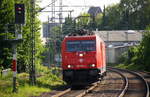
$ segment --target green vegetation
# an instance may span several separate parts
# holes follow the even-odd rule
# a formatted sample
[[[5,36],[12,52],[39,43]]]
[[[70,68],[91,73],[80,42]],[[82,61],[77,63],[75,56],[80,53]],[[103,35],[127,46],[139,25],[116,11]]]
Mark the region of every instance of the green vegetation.
[[[70,17],[66,18],[65,22],[63,26],[63,33],[67,34],[71,32],[74,32],[75,29],[74,28],[82,29],[95,30],[97,29],[102,30],[126,30],[130,29],[135,30],[145,30],[148,25],[150,24],[150,0],[120,0],[120,3],[113,5],[107,6],[109,7],[104,8],[103,13],[98,14],[96,17],[88,18],[90,17],[82,17],[78,18],[78,21],[74,22],[72,18]],[[83,13],[79,16],[91,16],[87,13]]]
[[[12,39],[14,35],[14,30],[12,33],[8,28],[8,32],[6,29],[8,24],[9,25],[14,25],[14,4],[17,3],[23,3],[25,4],[26,18],[26,23],[27,24],[23,25],[22,30],[23,42],[17,45],[17,56],[18,72],[29,72],[29,68],[31,63],[31,57],[32,51],[31,47],[32,43],[31,38],[32,40],[31,32],[31,28],[30,30],[31,24],[31,16],[30,18],[31,11],[30,13],[31,0],[2,0],[0,6],[0,26],[0,67],[3,67],[4,69],[11,68],[12,56],[12,42],[7,41],[6,39]],[[40,27],[41,23],[40,22],[37,18],[38,14],[36,13],[35,21],[34,26],[35,36],[35,54],[36,58],[35,63],[37,64],[41,64],[41,55],[44,51],[43,45],[41,44],[40,33]],[[15,30],[19,29],[17,27],[13,29],[17,29]],[[38,9],[38,6],[36,6],[36,9]],[[19,31],[18,33],[20,33]],[[6,33],[7,32],[9,33]]]
[[[58,68],[54,68],[50,69],[46,67],[42,66],[40,66],[40,69],[38,69],[37,82],[36,86],[30,86],[29,83],[29,74],[27,73],[22,73],[18,74],[17,79],[17,84],[18,92],[16,93],[12,93],[12,72],[10,71],[7,76],[0,76],[0,97],[23,97],[38,96],[42,93],[45,92],[49,92],[53,89],[57,88],[62,85],[64,85],[64,83],[60,78],[60,69]]]
[[[65,18],[65,20],[64,24],[62,28],[63,35],[66,35],[71,32],[74,32],[75,28],[75,24],[74,20],[70,17],[66,17],[68,18]]]
[[[127,51],[129,52],[124,53],[120,59],[120,62],[124,62],[123,63],[117,66],[117,67],[129,69],[134,70],[143,70],[150,71],[150,54],[149,56],[150,52],[150,48],[149,50],[150,46],[149,44],[150,42],[150,26],[148,26],[146,30],[146,32],[144,32],[143,39],[140,45],[138,46],[132,47]]]
[[[116,65],[115,67],[125,69],[133,70],[144,71],[144,68],[141,66],[133,64],[118,64],[120,65]]]
[[[31,72],[32,56],[32,39],[31,22],[31,18],[34,18],[32,17],[31,16],[31,0],[2,0],[0,6],[0,27],[0,68],[7,69],[7,68],[11,68],[12,62],[13,45],[12,42],[9,41],[9,39],[16,39],[15,35],[15,31],[19,31],[16,33],[22,33],[23,41],[17,45],[17,69],[18,73],[23,73],[21,72],[29,73],[29,71],[32,76],[33,72]],[[36,13],[35,12],[34,25],[33,23],[34,29],[33,28],[35,35],[33,36],[35,40],[35,48],[34,52],[35,56],[35,65],[37,66],[42,64],[42,58],[43,58],[42,54],[45,50],[44,47],[41,42],[42,42],[40,36],[40,27],[41,23],[40,22],[37,18],[38,14]],[[25,13],[26,20],[25,24],[22,27],[22,32],[20,32],[19,27],[18,25],[15,25],[14,20],[14,12],[15,4],[18,3],[25,4],[25,9],[26,15]],[[7,27],[7,25],[13,25],[13,27],[14,31],[12,33]],[[39,8],[36,4],[35,8],[37,9]],[[31,79],[31,75],[30,77],[30,79]]]
[[[119,3],[115,5],[108,6],[104,11],[103,16],[103,20],[101,24],[99,25],[99,29],[102,30],[125,30],[129,29],[136,30],[143,30],[145,29],[148,24],[149,26],[150,20],[150,0],[120,0],[120,3]]]
[[[30,82],[28,81],[31,81],[29,77],[30,77],[29,73],[31,70],[31,57],[32,51],[31,47],[32,43],[31,26],[31,6],[31,0],[0,0],[0,50],[0,72],[4,69],[11,68],[12,56],[12,51],[13,51],[11,42],[7,41],[7,39],[15,39],[14,35],[14,31],[12,31],[6,30],[7,26],[7,24],[12,25],[14,30],[18,30],[18,26],[17,25],[15,29],[14,22],[14,8],[15,3],[21,3],[25,4],[26,20],[25,18],[26,22],[24,26],[23,24],[22,30],[23,42],[17,45],[17,69],[18,73],[17,78],[17,84],[18,92],[16,93],[12,93],[12,72],[11,72],[6,76],[0,76],[0,97],[30,97],[28,96],[38,95],[43,92],[47,92],[64,84],[60,77],[60,73],[61,71],[57,68],[50,69],[46,67],[42,66],[42,61],[44,57],[41,55],[46,51],[46,47],[43,46],[41,42],[42,42],[40,38],[40,26],[41,24],[39,20],[37,19],[38,13],[35,13],[34,24],[34,29],[35,37],[34,35],[35,41],[35,58],[36,78],[37,76],[36,85],[34,86],[30,86]],[[61,29],[57,27],[53,29],[53,30],[56,35],[54,36],[59,36],[60,30]],[[39,8],[37,3],[35,7],[37,11]],[[54,48],[51,48],[52,53]],[[60,41],[59,44],[60,46]]]
[[[150,0],[121,0],[119,4],[109,6],[106,8],[104,8],[103,16],[101,24],[99,24],[99,29],[102,30],[126,30],[130,29],[135,30],[145,30],[147,31],[143,33],[143,39],[139,46],[130,47],[128,51],[129,52],[124,53],[120,59],[120,64],[115,67],[117,67],[129,69],[134,70],[143,70],[150,71],[150,44],[149,46],[150,40],[150,18]]]

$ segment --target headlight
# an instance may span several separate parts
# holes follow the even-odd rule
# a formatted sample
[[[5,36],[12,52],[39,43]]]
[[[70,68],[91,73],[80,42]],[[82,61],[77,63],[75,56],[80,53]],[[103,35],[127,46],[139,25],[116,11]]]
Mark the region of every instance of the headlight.
[[[79,54],[80,57],[83,57],[83,54]]]
[[[95,67],[95,64],[90,65],[93,67]]]
[[[90,67],[95,67],[97,65],[93,64],[90,64]]]
[[[72,68],[74,66],[70,65],[67,65],[68,68]]]
[[[66,66],[69,68],[71,68],[71,65]]]

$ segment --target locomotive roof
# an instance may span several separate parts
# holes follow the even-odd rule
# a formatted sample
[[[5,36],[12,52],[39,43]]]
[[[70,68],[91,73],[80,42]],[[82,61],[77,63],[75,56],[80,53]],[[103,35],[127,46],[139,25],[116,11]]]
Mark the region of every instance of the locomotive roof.
[[[78,30],[76,30],[76,31],[68,34],[65,38],[65,40],[68,39],[66,40],[74,39],[72,40],[77,39],[82,39],[80,40],[84,39],[82,40],[87,39],[89,39],[87,38],[92,39],[93,39],[97,37],[99,37],[100,40],[103,41],[100,36],[100,35],[94,32],[82,29]]]
[[[82,36],[66,36],[65,39],[72,39],[75,38],[73,39],[78,38],[93,38],[97,36],[95,35],[86,35]]]
[[[92,39],[96,39],[96,37],[99,37],[100,41],[103,42],[104,42],[100,37],[99,35],[95,34],[94,35],[90,35],[80,36],[67,36],[63,39],[66,40],[83,40]]]

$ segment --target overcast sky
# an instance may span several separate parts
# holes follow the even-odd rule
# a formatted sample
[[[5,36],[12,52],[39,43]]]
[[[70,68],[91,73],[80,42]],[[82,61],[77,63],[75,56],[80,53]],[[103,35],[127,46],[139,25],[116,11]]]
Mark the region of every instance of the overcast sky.
[[[101,7],[102,10],[105,4],[105,6],[107,6],[113,4],[119,3],[121,1],[119,0],[62,0],[64,6],[65,5],[71,6],[74,5],[79,5],[84,7],[64,7],[63,6],[63,10],[74,10],[74,12],[72,12],[72,17],[76,17],[81,14],[81,13],[86,12],[88,11],[89,7],[85,7],[86,6],[90,6],[88,5],[93,6],[97,6]],[[39,17],[42,22],[44,22],[48,20],[48,16],[51,17],[51,13],[45,13],[41,12]],[[41,0],[41,3],[39,4],[41,8],[45,7],[46,6],[52,2],[52,0]],[[65,17],[70,13],[65,12],[64,14],[63,12],[63,17]],[[56,1],[55,5],[58,6],[59,6],[59,0],[56,0]],[[51,11],[51,8],[49,7],[44,10],[48,10]],[[57,11],[60,9],[56,8],[54,9]],[[56,17],[58,17],[58,15],[57,15],[58,13],[56,13]]]

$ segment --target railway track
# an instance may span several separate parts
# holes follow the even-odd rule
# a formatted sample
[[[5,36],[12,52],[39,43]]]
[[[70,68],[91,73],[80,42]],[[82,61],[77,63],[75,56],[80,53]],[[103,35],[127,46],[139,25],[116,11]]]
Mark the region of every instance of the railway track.
[[[120,72],[125,76],[127,77],[128,81],[128,88],[124,94],[123,97],[149,97],[150,96],[149,93],[150,90],[149,89],[148,83],[147,82],[143,76],[140,76],[142,75],[136,72],[131,71],[123,69],[114,68],[110,68],[116,70]]]
[[[67,88],[66,90],[60,91],[56,93],[53,94],[55,95],[51,95],[39,96],[42,97],[149,97],[149,87],[147,83],[144,78],[139,74],[135,72],[130,71],[122,69],[112,68],[108,68],[108,72],[106,77],[101,81],[95,83],[90,86],[85,87],[83,88],[75,89]]]
[[[128,84],[127,80],[122,74],[117,71],[113,70],[109,71],[107,75],[108,75],[103,81],[99,82],[97,82],[88,87],[82,89],[76,90],[69,89],[69,91],[67,90],[63,91],[63,93],[58,94],[51,96],[54,97],[84,97],[82,96],[87,97],[112,97],[110,96],[115,97],[122,97],[123,94],[126,90],[128,85],[126,84]],[[110,92],[106,93],[104,93],[108,90]],[[100,93],[97,92],[101,92],[99,91],[103,91],[103,94],[102,92]],[[111,91],[115,91],[113,92],[111,94]]]
[[[126,90],[128,85],[128,82],[126,77],[119,72],[115,70],[109,69],[108,78],[105,79],[105,84],[103,85],[104,84],[100,84],[100,86],[93,90],[92,93],[88,93],[88,94],[84,96],[87,97],[122,97],[122,96]]]
[[[150,72],[142,71],[134,71],[136,72],[143,76],[145,80],[146,80],[149,85],[150,88]]]
[[[116,72],[120,74],[124,80],[124,86],[121,92],[118,96],[119,97],[123,97],[127,90],[129,83],[127,77],[125,76],[120,72],[112,69],[108,69],[115,72]]]
[[[77,87],[73,89],[69,88],[57,94],[52,96],[53,97],[82,97],[87,93],[94,89],[96,87],[98,87],[96,86],[100,83],[98,82],[96,82],[91,85],[92,86],[86,87],[78,87],[77,89]]]

